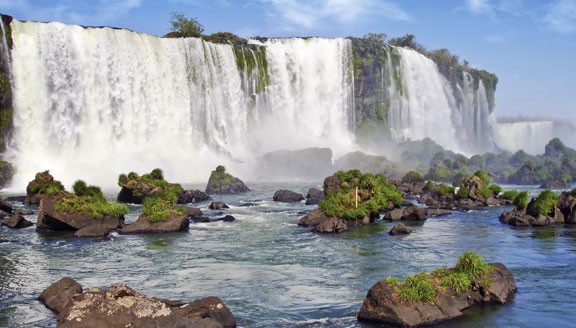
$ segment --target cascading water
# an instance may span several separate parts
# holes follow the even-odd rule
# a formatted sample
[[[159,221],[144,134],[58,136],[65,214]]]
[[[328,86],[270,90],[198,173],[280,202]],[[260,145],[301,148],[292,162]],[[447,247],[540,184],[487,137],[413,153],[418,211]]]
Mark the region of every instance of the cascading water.
[[[336,150],[351,146],[353,138],[348,128],[349,113],[353,112],[350,48],[349,41],[312,39],[270,40],[266,46],[266,63],[251,50],[246,49],[239,54],[230,45],[217,45],[193,38],[181,39],[163,39],[144,34],[109,28],[85,28],[57,23],[42,23],[13,21],[12,25],[14,44],[12,53],[15,91],[14,146],[10,151],[10,160],[17,169],[12,188],[21,190],[36,172],[48,169],[67,185],[78,179],[108,188],[114,186],[118,174],[132,171],[147,172],[156,167],[162,167],[169,180],[186,182],[206,180],[210,171],[218,164],[224,164],[233,170],[247,172],[248,163],[263,152],[283,148],[287,149],[316,146],[329,146]],[[239,68],[239,56],[253,56],[255,65]]]
[[[388,95],[390,102],[389,121],[392,137],[399,141],[410,139],[415,140],[430,138],[446,148],[456,151],[467,153],[472,153],[494,149],[494,143],[492,135],[492,127],[494,123],[482,81],[478,81],[478,86],[474,88],[474,79],[467,72],[463,72],[463,85],[456,84],[456,92],[447,80],[439,71],[436,65],[432,60],[409,48],[392,47],[388,52],[387,68],[392,77],[388,79]],[[399,63],[395,64],[391,58],[390,52],[395,52],[400,58]]]
[[[517,151],[521,149],[530,154],[540,154],[544,153],[545,147],[552,138],[560,138],[568,147],[576,148],[576,141],[574,137],[576,133],[576,122],[567,121],[561,122],[550,120],[541,120],[539,121],[521,121],[499,122],[495,134],[498,145],[503,149],[513,152]]]

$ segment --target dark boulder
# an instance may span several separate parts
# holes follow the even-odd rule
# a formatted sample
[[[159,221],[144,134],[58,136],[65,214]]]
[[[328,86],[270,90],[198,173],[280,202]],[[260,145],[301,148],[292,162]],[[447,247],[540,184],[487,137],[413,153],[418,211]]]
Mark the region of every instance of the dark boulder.
[[[163,221],[159,222],[149,222],[147,218],[143,215],[140,215],[134,223],[122,227],[119,231],[122,234],[139,234],[158,233],[181,232],[188,231],[190,222],[187,215],[178,215],[172,212],[169,217]]]
[[[188,219],[193,223],[206,223],[210,222],[210,218],[206,216],[189,216]]]
[[[58,315],[60,314],[71,305],[73,296],[82,293],[82,286],[72,279],[68,277],[64,277],[57,282],[51,285],[40,294],[39,300],[48,308]]]
[[[29,227],[33,225],[33,223],[28,220],[20,213],[17,213],[6,219],[2,220],[1,225],[7,226],[11,228],[24,228]]]
[[[144,199],[148,196],[134,192],[134,189],[129,188],[125,187],[122,187],[117,197],[117,201],[122,203],[131,204],[143,204]]]
[[[323,191],[316,188],[310,188],[306,196],[306,205],[317,205],[325,196]]]
[[[177,210],[182,210],[186,216],[187,215],[189,217],[198,217],[203,215],[203,213],[199,208],[195,208],[186,206],[179,206],[178,205]]]
[[[212,221],[216,222],[220,221],[223,222],[233,222],[237,220],[231,215],[225,215],[225,216],[221,218],[217,218]]]
[[[209,209],[214,210],[218,210],[227,209],[230,207],[223,202],[213,202],[209,205]]]
[[[324,214],[318,207],[311,212],[300,219],[298,223],[298,226],[309,227],[313,227],[317,225],[321,222],[328,219],[329,217]]]
[[[48,306],[54,301],[44,303],[58,315],[58,327],[74,328],[95,327],[105,327],[109,328],[132,327],[154,328],[159,327],[177,327],[220,328],[224,325],[208,316],[201,316],[207,313],[193,312],[181,314],[183,308],[179,308],[183,302],[165,300],[149,297],[122,284],[113,284],[108,289],[102,290],[95,288],[82,292],[81,285],[66,277],[68,285],[64,285],[64,290],[60,293],[63,284],[59,282],[49,287],[40,297],[46,293],[62,300],[54,306]],[[215,312],[224,313],[224,304],[222,302],[214,304]],[[227,316],[209,313],[218,319],[224,318],[230,321]]]
[[[299,202],[303,200],[304,200],[304,198],[301,194],[288,190],[277,190],[273,196],[273,200],[279,202],[290,203]]]
[[[487,304],[505,304],[516,291],[516,285],[512,274],[502,263],[491,264],[494,269],[484,281],[475,281],[468,289],[458,294],[450,288],[438,289],[436,301],[432,303],[415,301],[404,303],[400,302],[394,287],[385,281],[379,281],[370,289],[358,315],[358,320],[362,322],[373,323],[380,325],[398,327],[412,327],[435,324],[440,322],[458,317],[463,315],[462,311],[474,305]],[[490,280],[490,285],[484,282]]]
[[[397,208],[390,210],[385,213],[383,218],[386,220],[390,220],[395,221],[395,220],[408,221],[419,221],[426,220],[427,216],[426,210],[422,208],[415,205],[411,205],[403,209]]]
[[[184,204],[195,203],[210,200],[211,198],[209,195],[199,190],[185,190],[179,194],[177,202],[179,204]]]
[[[339,233],[348,230],[348,224],[343,219],[334,217],[330,217],[327,219],[322,221],[314,227],[314,232],[321,233]]]
[[[400,224],[396,224],[389,232],[390,235],[406,235],[411,233],[412,231],[411,229],[406,226],[402,223],[398,223]]]
[[[13,213],[13,207],[11,203],[5,200],[0,200],[0,210],[10,214]]]
[[[340,180],[338,176],[334,175],[325,178],[323,183],[324,195],[327,196],[331,194],[337,193],[342,191],[342,187],[340,185]]]
[[[227,306],[217,297],[212,296],[202,299],[196,300],[181,308],[177,309],[177,312],[182,316],[190,318],[209,318],[219,323],[224,328],[235,328],[237,325],[235,318]]]
[[[43,171],[45,172],[40,172],[35,175],[35,179],[29,182],[26,189],[26,193],[25,204],[39,204],[42,197],[44,195],[50,194],[61,191],[64,191],[64,188],[60,181],[54,179],[54,177],[47,171]]]
[[[88,213],[70,213],[57,211],[53,210],[56,200],[48,196],[41,196],[40,206],[37,223],[37,230],[51,230],[56,231],[67,230],[74,231],[93,225],[99,225],[108,227],[111,229],[119,228],[124,222],[124,217],[104,216],[99,218],[95,218]]]
[[[403,216],[404,210],[405,209],[399,208],[395,208],[385,213],[383,218],[386,220],[393,220],[391,221],[401,220]]]

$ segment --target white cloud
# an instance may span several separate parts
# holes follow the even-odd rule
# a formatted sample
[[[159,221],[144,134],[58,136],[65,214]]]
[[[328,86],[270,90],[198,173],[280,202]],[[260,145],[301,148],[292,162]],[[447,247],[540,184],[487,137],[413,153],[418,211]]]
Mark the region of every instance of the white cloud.
[[[576,0],[559,0],[548,6],[547,14],[545,15],[543,20],[544,22],[550,30],[561,33],[571,33],[576,31]]]
[[[288,30],[293,30],[297,28],[304,28],[309,29],[333,22],[341,24],[352,24],[360,22],[368,17],[373,18],[383,18],[398,21],[412,21],[411,16],[396,4],[388,1],[374,0],[304,0],[259,0],[269,16],[274,19],[281,18],[285,24],[284,28]]]
[[[470,12],[478,14],[489,14],[493,12],[493,8],[489,1],[490,0],[466,0],[467,6],[467,8]]]

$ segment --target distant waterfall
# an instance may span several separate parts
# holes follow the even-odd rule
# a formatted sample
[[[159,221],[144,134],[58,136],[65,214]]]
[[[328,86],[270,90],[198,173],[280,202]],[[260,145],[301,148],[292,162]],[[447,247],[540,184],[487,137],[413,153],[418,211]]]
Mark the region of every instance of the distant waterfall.
[[[550,120],[542,120],[540,121],[525,121],[499,122],[496,131],[496,139],[499,146],[503,149],[513,152],[515,152],[521,149],[530,154],[540,154],[544,153],[545,147],[551,139],[560,138],[568,147],[576,148],[576,122],[567,120],[568,121],[561,122]]]
[[[163,168],[168,179],[181,182],[205,181],[216,164],[226,164],[232,172],[242,170],[261,153],[275,149],[320,146],[332,147],[336,151],[351,147],[354,135],[348,128],[353,105],[349,40],[300,39],[270,40],[266,46],[266,63],[249,48],[238,53],[232,46],[212,44],[195,38],[177,39],[163,39],[140,33],[108,28],[85,28],[57,23],[12,22],[14,46],[12,53],[15,94],[14,138],[10,156],[17,169],[13,187],[22,189],[36,172],[47,169],[68,185],[78,178],[105,187],[114,187],[118,174],[131,171],[146,172],[156,167]]]
[[[390,101],[389,121],[392,137],[399,141],[408,139],[419,140],[427,137],[432,139],[446,148],[466,153],[471,153],[490,150],[494,149],[493,131],[494,119],[491,114],[486,95],[485,88],[480,80],[476,87],[472,78],[467,72],[463,72],[462,82],[453,86],[448,81],[438,70],[437,66],[432,60],[409,48],[390,48],[400,56],[399,66],[395,67],[390,57],[387,64],[388,74],[395,75],[389,79],[388,94]]]

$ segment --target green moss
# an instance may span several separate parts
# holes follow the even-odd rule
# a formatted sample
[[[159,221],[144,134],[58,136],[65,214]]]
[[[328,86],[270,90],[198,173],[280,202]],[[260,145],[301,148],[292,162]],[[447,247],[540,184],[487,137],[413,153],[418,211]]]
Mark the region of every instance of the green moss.
[[[323,213],[329,216],[334,216],[349,220],[358,220],[370,215],[378,213],[389,206],[389,202],[399,206],[402,202],[402,197],[397,191],[395,186],[389,183],[384,175],[380,174],[364,174],[358,170],[350,170],[336,172],[342,191],[330,194],[318,204]],[[358,187],[358,193],[355,192]]]
[[[491,189],[487,186],[483,186],[479,188],[476,191],[477,194],[484,198],[488,198],[493,195]]]
[[[27,189],[27,194],[39,194],[54,195],[60,192],[66,191],[61,182],[53,179],[48,170],[44,172],[40,172],[36,174],[35,179]]]
[[[491,179],[490,179],[486,170],[478,170],[473,174],[482,180],[487,187],[491,182]]]
[[[490,191],[494,194],[492,195],[499,195],[502,191],[502,187],[498,185],[494,184],[493,184],[489,186]]]
[[[469,196],[469,192],[468,188],[464,187],[460,187],[457,192],[456,194],[459,199],[467,199]]]
[[[550,190],[543,190],[540,194],[535,200],[533,204],[534,208],[539,214],[544,215],[548,215],[552,213],[554,209],[558,204],[558,197],[555,193]]]
[[[454,194],[455,187],[445,184],[441,184],[437,189],[438,194],[441,196],[445,196],[450,194]]]

